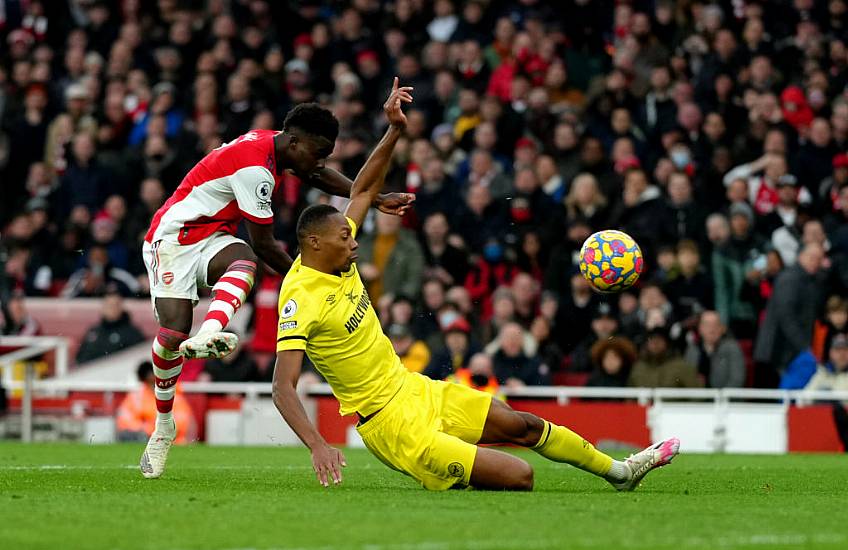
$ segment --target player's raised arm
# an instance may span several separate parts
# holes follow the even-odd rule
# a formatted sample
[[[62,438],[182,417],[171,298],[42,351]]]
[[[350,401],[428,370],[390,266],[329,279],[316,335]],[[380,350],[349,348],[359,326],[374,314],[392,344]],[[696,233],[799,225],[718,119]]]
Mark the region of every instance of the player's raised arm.
[[[381,140],[371,154],[357,176],[351,188],[350,202],[344,214],[360,226],[369,208],[379,194],[382,188],[394,148],[402,132],[406,125],[407,119],[401,108],[402,103],[412,103],[411,87],[399,87],[398,78],[395,77],[391,93],[384,105],[384,111],[389,122],[389,127]],[[414,199],[414,195],[401,193],[408,202],[406,208]],[[404,208],[399,213],[403,214]]]
[[[297,382],[301,371],[304,353],[302,350],[277,351],[277,360],[273,376],[272,393],[274,404],[287,423],[301,440],[311,450],[313,466],[319,482],[326,487],[330,481],[337,484],[342,482],[341,468],[347,465],[342,451],[329,446],[308,418],[296,390]]]
[[[349,198],[353,181],[343,174],[332,168],[323,167],[316,170],[308,180],[310,185],[331,195]],[[411,193],[391,193],[379,193],[374,200],[371,205],[388,214],[403,216],[416,197]]]

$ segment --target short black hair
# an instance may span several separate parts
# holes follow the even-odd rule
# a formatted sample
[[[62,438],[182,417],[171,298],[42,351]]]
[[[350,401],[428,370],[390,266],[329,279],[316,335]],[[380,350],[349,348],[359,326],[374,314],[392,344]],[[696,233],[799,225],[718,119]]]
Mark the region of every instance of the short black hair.
[[[323,223],[331,216],[340,212],[332,205],[318,204],[307,207],[301,214],[298,220],[296,229],[298,241],[302,243],[310,234],[314,234]]]
[[[144,361],[138,365],[136,373],[139,381],[145,382],[148,376],[154,372],[153,366],[150,361]]]
[[[287,115],[283,124],[283,131],[289,133],[295,129],[307,134],[327,138],[331,143],[335,142],[338,135],[339,125],[338,121],[330,111],[322,107],[316,103],[302,103],[293,108]]]

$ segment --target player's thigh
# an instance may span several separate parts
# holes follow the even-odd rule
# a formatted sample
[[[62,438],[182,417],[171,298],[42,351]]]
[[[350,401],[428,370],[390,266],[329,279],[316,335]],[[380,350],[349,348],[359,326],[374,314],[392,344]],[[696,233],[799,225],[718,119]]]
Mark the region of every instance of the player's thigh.
[[[508,443],[527,447],[536,444],[541,436],[545,423],[538,417],[530,413],[516,411],[500,400],[494,399],[490,407],[479,443],[487,444]]]
[[[192,319],[192,310],[198,299],[196,277],[198,262],[197,245],[181,245],[158,240],[156,243],[144,243],[143,248],[143,257],[149,280],[151,297],[155,315],[161,326],[183,332],[190,330]]]
[[[191,329],[193,318],[193,303],[191,300],[179,298],[160,298],[154,298],[154,305],[156,316],[161,327],[188,334]]]
[[[251,247],[244,241],[228,234],[217,234],[209,238],[210,242],[206,245],[202,254],[201,268],[202,270],[198,277],[199,282],[205,286],[213,286],[223,275],[232,263],[239,260],[257,262],[257,256]]]
[[[437,405],[442,425],[441,431],[459,438],[469,443],[477,443],[481,439],[488,416],[494,400],[492,395],[463,385],[441,381],[428,381],[434,396],[434,401]]]
[[[477,489],[527,491],[532,490],[534,478],[532,467],[525,461],[515,456],[489,448],[478,447],[476,456],[469,480],[471,486]]]

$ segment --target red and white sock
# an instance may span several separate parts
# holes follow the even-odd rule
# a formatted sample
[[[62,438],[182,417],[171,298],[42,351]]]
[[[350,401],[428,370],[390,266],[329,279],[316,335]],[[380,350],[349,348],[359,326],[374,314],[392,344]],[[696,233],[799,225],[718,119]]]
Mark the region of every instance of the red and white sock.
[[[257,268],[256,263],[244,260],[239,260],[232,263],[224,274],[213,287],[211,303],[207,314],[198,332],[202,333],[209,332],[220,332],[226,327],[235,313],[241,306],[253,287]]]
[[[176,388],[176,384],[182,369],[183,358],[179,351],[180,344],[190,336],[186,334],[165,328],[160,328],[152,347],[152,358],[155,381],[154,391],[159,420],[170,420]]]

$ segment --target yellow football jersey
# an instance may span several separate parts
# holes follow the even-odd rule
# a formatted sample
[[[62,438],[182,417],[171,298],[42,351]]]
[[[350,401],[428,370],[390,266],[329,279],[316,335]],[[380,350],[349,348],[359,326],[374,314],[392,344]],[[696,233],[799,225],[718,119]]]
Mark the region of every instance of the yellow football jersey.
[[[300,255],[294,261],[282,284],[278,305],[279,317],[277,351],[304,350],[311,361],[328,382],[340,404],[340,414],[345,415],[359,413],[366,416],[381,409],[399,391],[405,371],[388,338],[384,333],[355,265],[339,276],[324,273],[302,265]],[[354,238],[357,230],[356,224],[348,217]]]

